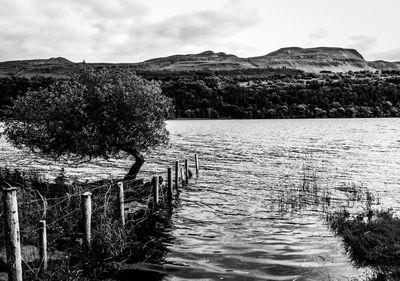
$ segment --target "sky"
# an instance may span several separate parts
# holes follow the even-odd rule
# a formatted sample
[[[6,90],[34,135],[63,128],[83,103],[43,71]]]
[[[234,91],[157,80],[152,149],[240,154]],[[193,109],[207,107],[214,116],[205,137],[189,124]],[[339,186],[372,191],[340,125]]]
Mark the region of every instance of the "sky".
[[[400,0],[195,0],[6,0],[0,0],[0,61],[57,57],[64,57],[75,62],[138,62],[153,58],[177,54],[192,54],[210,50],[232,54],[242,57],[262,56],[283,47],[317,47],[321,46],[351,48],[357,49],[367,60],[379,60],[400,61],[400,34],[397,30],[400,26]]]

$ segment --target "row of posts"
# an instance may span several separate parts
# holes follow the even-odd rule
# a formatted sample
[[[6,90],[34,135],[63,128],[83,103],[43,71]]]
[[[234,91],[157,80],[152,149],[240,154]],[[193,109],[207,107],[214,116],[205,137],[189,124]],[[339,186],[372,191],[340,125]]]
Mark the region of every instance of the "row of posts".
[[[189,169],[188,160],[186,159],[184,163],[184,169],[181,170],[179,161],[175,161],[175,188],[178,192],[179,188],[179,177],[182,181],[182,184],[187,184],[189,177]],[[172,175],[172,168],[168,166],[167,171],[167,200],[168,204],[172,203],[173,192]],[[159,203],[159,178],[155,175],[152,180],[153,190],[153,202],[156,207]],[[198,175],[199,170],[198,157],[195,153],[195,167],[196,175]],[[180,177],[179,176],[180,173]]]
[[[22,281],[22,264],[19,221],[18,214],[17,189],[13,187],[3,189],[4,223],[5,231],[7,262],[9,268],[8,277],[8,281]],[[83,250],[89,252],[91,249],[91,225],[92,209],[91,192],[85,192],[81,195],[82,205],[83,233]],[[47,239],[46,220],[39,220],[39,250],[41,262],[41,270],[46,270],[48,266]],[[183,183],[187,184],[189,176],[188,161],[186,158],[184,165],[184,173],[180,166],[179,161],[175,161],[175,187],[177,191],[179,187],[179,178],[181,178]],[[122,182],[118,182],[118,197],[119,213],[122,225],[125,225],[124,187]],[[172,175],[172,168],[168,166],[167,173],[167,196],[168,204],[172,203],[173,192]],[[159,203],[159,184],[158,177],[154,176],[152,182],[154,201],[154,207]],[[197,153],[195,155],[195,166],[196,176],[199,172],[199,166]]]

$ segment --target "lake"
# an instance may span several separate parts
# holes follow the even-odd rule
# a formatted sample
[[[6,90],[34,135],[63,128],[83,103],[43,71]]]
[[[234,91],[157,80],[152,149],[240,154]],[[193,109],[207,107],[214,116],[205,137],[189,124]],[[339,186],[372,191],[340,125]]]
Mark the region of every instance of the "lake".
[[[172,225],[169,234],[172,238],[168,243],[163,264],[158,266],[145,264],[138,266],[143,270],[164,274],[158,279],[176,280],[364,280],[365,270],[353,268],[347,258],[339,239],[328,230],[324,220],[324,214],[346,207],[355,211],[363,209],[363,198],[368,191],[378,200],[377,208],[393,208],[396,213],[400,213],[400,195],[398,195],[400,179],[400,135],[397,131],[400,126],[400,119],[298,119],[294,120],[177,120],[167,121],[170,134],[170,146],[147,155],[147,161],[143,168],[142,177],[149,177],[156,173],[164,175],[168,165],[172,165],[176,159],[182,160],[190,156],[192,164],[194,153],[198,153],[200,160],[200,173],[180,194],[179,204],[172,216]],[[47,171],[51,178],[59,173],[61,166],[34,157],[27,152],[13,149],[1,139],[0,162],[12,167],[26,168],[30,166]],[[121,177],[129,166],[129,159],[115,159],[107,162],[98,161],[84,167],[65,169],[68,175],[82,180],[106,177]]]

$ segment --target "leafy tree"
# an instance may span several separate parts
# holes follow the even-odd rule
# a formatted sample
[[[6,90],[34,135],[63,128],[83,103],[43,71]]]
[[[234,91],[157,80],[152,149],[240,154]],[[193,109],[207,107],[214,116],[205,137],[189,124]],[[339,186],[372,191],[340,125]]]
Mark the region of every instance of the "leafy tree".
[[[37,91],[30,91],[24,96],[16,100],[12,109],[13,118],[6,121],[5,135],[12,144],[20,148],[25,146],[46,156],[83,161],[98,157],[107,158],[122,151],[129,153],[135,157],[135,161],[125,178],[130,179],[135,178],[144,162],[142,152],[168,142],[168,132],[166,128],[165,120],[172,107],[170,99],[162,94],[159,83],[142,79],[129,70],[105,69],[96,70],[84,66],[81,70],[64,80],[57,81],[48,88]]]

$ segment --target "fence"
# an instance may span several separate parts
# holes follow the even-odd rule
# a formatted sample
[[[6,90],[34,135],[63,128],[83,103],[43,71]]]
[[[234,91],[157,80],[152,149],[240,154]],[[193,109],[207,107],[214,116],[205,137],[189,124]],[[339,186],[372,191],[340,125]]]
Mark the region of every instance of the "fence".
[[[84,190],[72,195],[67,193],[65,196],[54,198],[45,198],[37,191],[39,198],[25,202],[18,202],[17,195],[17,188],[10,185],[3,187],[3,199],[4,233],[7,259],[8,273],[8,280],[13,281],[22,281],[22,268],[21,245],[18,207],[27,204],[36,204],[41,207],[33,212],[37,214],[40,213],[39,226],[35,229],[29,229],[29,233],[38,233],[39,239],[39,247],[40,271],[46,271],[48,264],[48,239],[47,230],[49,226],[54,226],[59,222],[63,220],[74,222],[73,218],[80,210],[82,219],[81,223],[82,235],[82,250],[87,253],[90,253],[92,244],[91,227],[92,229],[92,216],[94,212],[102,211],[107,215],[109,205],[105,204],[110,197],[111,190],[114,188],[116,193],[118,208],[118,215],[121,227],[125,227],[126,221],[125,207],[126,199],[126,192],[124,189],[125,184],[130,184],[129,181],[118,181],[115,189],[115,184],[97,186],[88,190]],[[152,212],[164,206],[164,201],[169,208],[172,207],[174,188],[177,193],[179,188],[187,184],[190,176],[188,160],[184,160],[184,167],[181,167],[179,161],[175,161],[175,174],[173,185],[172,168],[168,166],[167,173],[166,184],[160,185],[159,176],[154,176],[150,182],[151,188],[150,193],[152,197],[151,207]],[[98,191],[108,188],[104,194],[104,203],[101,207],[97,202],[93,202],[92,195]],[[52,213],[48,211],[58,212],[62,208],[62,212],[67,212],[60,217],[56,216],[52,222],[48,223],[46,219]],[[198,176],[199,167],[197,154],[196,153],[194,162],[196,174]],[[160,190],[166,190],[166,199],[161,202],[160,197]],[[29,218],[30,213],[23,213],[24,217]],[[142,184],[146,187],[146,182]],[[48,203],[53,201],[53,205]],[[69,207],[65,211],[65,206]],[[77,200],[81,201],[77,204]]]

